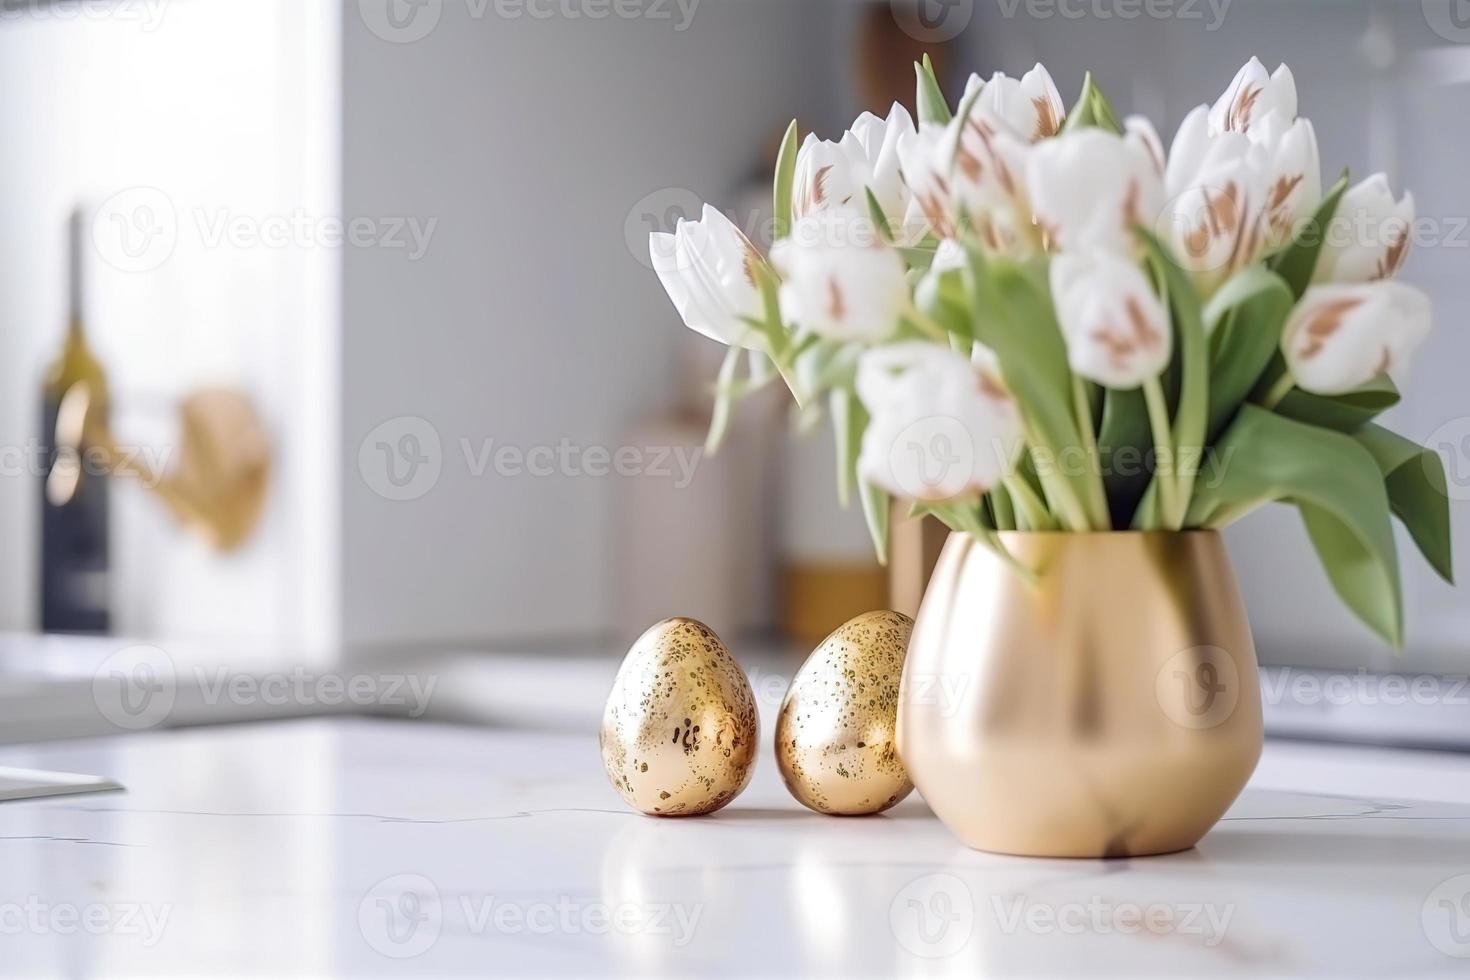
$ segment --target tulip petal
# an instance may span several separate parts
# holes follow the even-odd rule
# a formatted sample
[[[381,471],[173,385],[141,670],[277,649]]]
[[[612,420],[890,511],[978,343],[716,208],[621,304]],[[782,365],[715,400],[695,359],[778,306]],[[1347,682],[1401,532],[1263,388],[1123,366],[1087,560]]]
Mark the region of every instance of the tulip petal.
[[[1432,311],[1428,298],[1419,289],[1388,280],[1368,283],[1319,285],[1309,288],[1287,322],[1282,339],[1282,350],[1296,383],[1306,391],[1330,395],[1341,394],[1364,384],[1380,374],[1402,371],[1430,330]]]

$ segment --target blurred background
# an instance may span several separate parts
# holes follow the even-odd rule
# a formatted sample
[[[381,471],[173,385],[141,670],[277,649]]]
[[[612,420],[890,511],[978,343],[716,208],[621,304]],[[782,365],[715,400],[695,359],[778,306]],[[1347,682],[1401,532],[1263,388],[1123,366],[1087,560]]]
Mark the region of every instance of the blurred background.
[[[639,0],[2,0],[0,13],[0,391],[0,677],[16,708],[0,739],[79,733],[93,723],[64,699],[111,657],[225,664],[231,671],[429,669],[448,675],[435,710],[491,720],[541,711],[528,670],[553,657],[596,661],[586,691],[594,714],[619,656],[646,625],[672,614],[703,618],[734,645],[791,664],[851,614],[887,604],[912,611],[941,533],[900,525],[891,569],[876,566],[860,512],[836,507],[830,434],[795,432],[778,393],[741,404],[728,447],[713,459],[700,453],[719,348],[683,328],[649,266],[646,236],[713,202],[758,240],[765,226],[773,150],[788,120],[835,139],[858,112],[912,101],[912,60],[931,53],[953,98],[970,72],[1019,74],[1043,60],[1070,105],[1089,66],[1119,110],[1149,114],[1167,139],[1190,107],[1216,98],[1247,58],[1289,62],[1321,143],[1324,177],[1384,170],[1430,224],[1403,273],[1432,293],[1440,321],[1389,423],[1446,454],[1461,567],[1470,559],[1470,409],[1462,376],[1470,343],[1457,318],[1469,299],[1470,132],[1456,123],[1470,87],[1470,18],[1459,3],[1212,0],[1095,4],[1072,0]],[[1291,509],[1257,515],[1230,536],[1264,664],[1285,670],[1464,676],[1470,607],[1406,551],[1409,648],[1397,657],[1371,637],[1334,599]],[[1470,699],[1444,694],[1365,726],[1366,700],[1267,704],[1274,730],[1454,744],[1470,732]],[[223,720],[219,704],[169,717],[170,722]]]

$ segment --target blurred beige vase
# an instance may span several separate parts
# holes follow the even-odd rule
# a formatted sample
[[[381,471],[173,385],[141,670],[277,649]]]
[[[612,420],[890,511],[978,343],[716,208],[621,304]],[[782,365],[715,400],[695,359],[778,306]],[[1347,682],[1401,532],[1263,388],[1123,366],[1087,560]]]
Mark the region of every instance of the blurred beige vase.
[[[860,815],[881,812],[901,801],[913,788],[896,748],[897,707],[905,653],[914,621],[901,613],[884,610],[858,615],[831,634],[818,646],[795,676],[779,711],[775,741],[777,763],[787,788],[801,803],[817,812],[840,815]]]
[[[633,645],[620,668],[606,704],[599,739],[603,763],[614,786],[630,806],[650,815],[689,816],[713,812],[733,800],[747,785],[753,773],[759,726],[755,697],[745,674],[715,633],[699,621],[675,617],[651,626]]]
[[[1237,585],[1220,537],[1214,531],[1081,533],[1001,533],[1000,538],[1016,559],[1037,572],[1033,584],[967,535],[950,535],[913,627],[900,698],[898,747],[914,784],[940,819],[970,847],[1010,854],[1061,857],[1115,857],[1164,853],[1190,848],[1217,822],[1245,785],[1263,749],[1262,715],[1255,653]]]

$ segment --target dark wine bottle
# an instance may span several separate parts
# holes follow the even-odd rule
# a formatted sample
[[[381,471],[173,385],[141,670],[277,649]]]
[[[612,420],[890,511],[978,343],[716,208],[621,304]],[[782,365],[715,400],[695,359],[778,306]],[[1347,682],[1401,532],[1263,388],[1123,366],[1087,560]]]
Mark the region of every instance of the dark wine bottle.
[[[43,384],[41,443],[45,464],[41,491],[41,627],[44,632],[100,634],[110,630],[109,488],[99,452],[89,448],[88,433],[107,431],[108,389],[105,372],[89,347],[84,326],[85,244],[90,234],[89,216],[79,208],[70,222],[70,296],[69,321],[61,351],[47,371]]]

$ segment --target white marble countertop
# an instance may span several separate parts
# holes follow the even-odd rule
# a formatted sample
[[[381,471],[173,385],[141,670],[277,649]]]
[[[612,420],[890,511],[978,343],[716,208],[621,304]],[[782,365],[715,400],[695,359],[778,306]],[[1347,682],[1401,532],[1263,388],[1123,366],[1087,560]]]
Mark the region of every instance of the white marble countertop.
[[[606,782],[592,735],[519,732],[422,722],[331,717],[0,747],[0,765],[99,773],[127,785],[124,793],[0,804],[0,972],[19,975],[318,975],[927,976],[1470,976],[1470,756],[1272,742],[1246,795],[1196,850],[1174,856],[1108,862],[1032,860],[983,854],[960,847],[915,796],[879,818],[829,818],[802,810],[782,789],[768,749],[746,794],[708,819],[655,819],[628,812]],[[1439,800],[1405,803],[1405,791]]]

